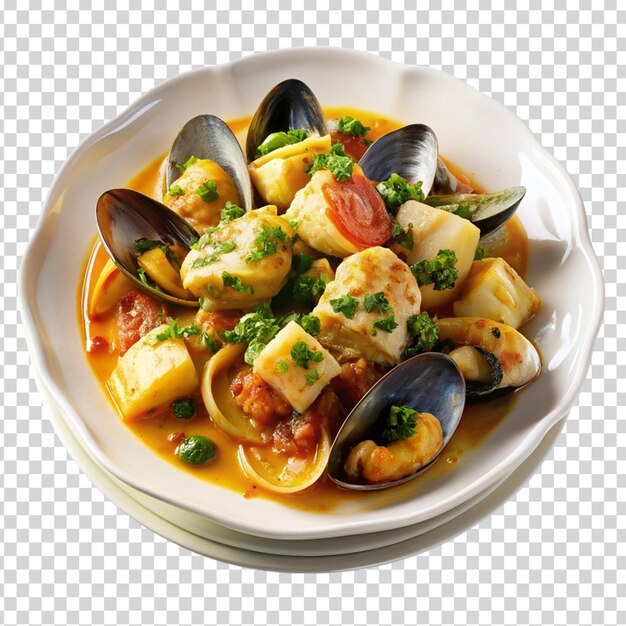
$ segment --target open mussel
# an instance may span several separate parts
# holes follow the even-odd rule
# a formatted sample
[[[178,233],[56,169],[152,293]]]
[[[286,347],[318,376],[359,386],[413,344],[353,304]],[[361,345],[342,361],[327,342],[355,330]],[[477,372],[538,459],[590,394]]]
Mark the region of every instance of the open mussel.
[[[310,136],[325,136],[328,132],[323,110],[315,95],[307,85],[300,80],[290,79],[278,84],[265,96],[255,113],[250,123],[247,136],[246,151],[248,161],[252,162],[258,157],[257,150],[262,143],[275,133],[286,133],[290,131],[305,131]]]
[[[167,158],[165,169],[165,187],[164,194],[168,192],[185,173],[186,165],[192,157],[200,161],[212,162],[221,168],[227,177],[221,176],[226,186],[234,185],[237,195],[229,194],[228,199],[248,211],[253,209],[253,197],[251,181],[248,173],[246,160],[238,140],[227,125],[218,117],[206,114],[194,117],[185,124],[175,139]]]
[[[113,262],[138,288],[152,296],[180,305],[198,307],[198,299],[182,287],[178,267],[191,247],[199,238],[196,230],[172,210],[152,198],[131,189],[113,189],[101,194],[96,206],[96,220],[101,241]]]
[[[481,194],[473,194],[461,193],[446,195],[431,195],[424,200],[425,204],[444,210],[459,214],[467,213],[468,218],[481,230],[481,236],[485,236],[496,231],[510,219],[516,211],[526,192],[526,188],[522,186],[516,186],[501,191]]]
[[[409,359],[398,365],[376,383],[349,414],[334,441],[328,463],[328,476],[343,488],[362,491],[384,489],[408,482],[431,467],[451,438],[460,421],[465,403],[465,382],[458,368],[452,359],[440,353],[427,353]],[[385,426],[385,419],[393,405],[408,407],[422,414],[436,417],[441,426],[441,439],[438,448],[430,459],[410,475],[391,481],[370,483],[351,476],[347,464],[351,451],[364,442],[379,442]]]
[[[359,165],[368,179],[376,181],[387,180],[394,172],[411,183],[421,182],[424,195],[428,195],[432,187],[438,164],[438,146],[437,137],[430,127],[422,124],[412,124],[393,131],[381,137],[372,144],[360,160]]]

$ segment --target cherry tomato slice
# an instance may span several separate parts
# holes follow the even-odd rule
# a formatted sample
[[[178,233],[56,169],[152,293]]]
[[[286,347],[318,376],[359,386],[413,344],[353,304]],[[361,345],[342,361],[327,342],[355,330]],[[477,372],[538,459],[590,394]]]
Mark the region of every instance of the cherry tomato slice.
[[[344,237],[359,247],[365,248],[384,244],[390,238],[392,229],[384,202],[369,180],[362,174],[359,167],[354,167],[352,179],[339,182],[335,180],[323,186],[323,193],[331,208],[330,216],[334,224]]]
[[[359,161],[366,151],[369,146],[362,144],[362,137],[338,131],[331,132],[331,139],[333,144],[338,143],[342,144],[347,155],[351,156],[355,161]]]

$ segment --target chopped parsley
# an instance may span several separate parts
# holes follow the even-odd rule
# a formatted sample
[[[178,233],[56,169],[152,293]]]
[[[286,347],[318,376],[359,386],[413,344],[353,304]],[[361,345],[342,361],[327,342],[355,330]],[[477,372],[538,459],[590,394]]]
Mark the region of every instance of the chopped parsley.
[[[287,222],[293,230],[297,230],[298,226],[298,221],[296,220],[287,220]]]
[[[245,262],[259,261],[266,256],[277,253],[278,245],[286,243],[288,236],[281,226],[274,227],[267,224],[263,224],[262,228],[254,241],[255,246],[245,258]]]
[[[188,420],[194,417],[196,411],[195,406],[194,400],[191,398],[184,398],[173,401],[172,406],[172,413],[174,417],[180,420]]]
[[[394,223],[392,231],[392,236],[397,244],[409,251],[412,251],[414,244],[414,238],[413,227],[411,223],[406,230],[406,231]],[[395,227],[398,226],[398,229]]]
[[[413,200],[422,201],[425,197],[421,187],[423,182],[418,180],[415,184],[408,183],[408,181],[396,173],[392,173],[390,177],[385,181],[380,182],[376,187],[377,190],[382,197],[390,213],[395,214],[400,206],[409,200]]]
[[[388,312],[393,310],[385,296],[383,292],[378,292],[373,294],[366,294],[364,298],[364,307],[368,313],[377,310],[384,314]]]
[[[406,349],[402,356],[404,360],[432,349],[439,339],[439,330],[436,324],[437,316],[431,318],[427,312],[423,312],[410,316],[407,321],[407,328],[413,339],[410,346]]]
[[[305,140],[309,135],[308,131],[301,129],[295,129],[284,132],[282,131],[270,134],[258,147],[256,151],[255,158],[258,158],[285,146],[295,144]]]
[[[299,254],[293,256],[292,263],[292,270],[299,274],[302,274],[306,272],[310,269],[312,265],[314,260],[312,256],[308,254]]]
[[[217,341],[212,336],[205,332],[203,332],[201,337],[204,344],[206,348],[209,352],[215,353],[219,351],[220,347]]]
[[[211,179],[207,179],[194,191],[202,200],[206,202],[210,202],[216,199],[219,195],[217,191],[217,183]]]
[[[415,417],[418,412],[407,406],[400,406],[392,405],[390,411],[389,417],[387,419],[387,426],[389,427],[382,432],[382,439],[388,444],[400,439],[404,440],[408,439],[415,434],[415,428],[419,420]]]
[[[162,291],[160,287],[156,283],[150,279],[143,268],[139,267],[137,270],[141,283],[149,287],[158,291]]]
[[[321,329],[321,325],[320,320],[316,315],[308,314],[310,315],[302,315],[298,322],[303,329],[310,335],[315,336],[319,335]]]
[[[288,365],[286,361],[282,359],[280,359],[275,363],[275,367],[276,371],[280,374],[285,374],[288,370]]]
[[[323,276],[316,277],[301,275],[294,279],[293,285],[291,290],[293,298],[299,302],[306,303],[311,302],[316,303],[324,292],[327,284],[326,280]]]
[[[329,154],[316,154],[315,158],[312,164],[307,168],[306,173],[310,175],[321,169],[329,169],[337,181],[343,181],[351,179],[354,165],[353,159],[346,155],[342,144],[338,143],[332,146]]]
[[[313,369],[305,374],[305,378],[308,386],[312,386],[315,382],[319,380],[319,372],[315,369]]]
[[[373,324],[374,329],[379,329],[385,332],[390,333],[399,326],[395,319],[395,314],[393,313],[386,318],[375,321]],[[374,335],[378,332],[373,329],[372,334]]]
[[[185,194],[184,190],[180,186],[176,185],[171,185],[167,193],[171,196],[181,196]]]
[[[358,306],[358,300],[350,295],[346,295],[339,298],[330,300],[330,304],[334,312],[343,314],[346,318],[351,319],[353,318]]]
[[[290,354],[295,363],[299,366],[305,369],[309,369],[309,361],[318,362],[322,361],[324,359],[322,352],[309,349],[307,343],[303,341],[298,341],[292,346]]]
[[[369,133],[371,127],[366,127],[357,119],[351,116],[347,115],[341,117],[338,122],[338,131],[347,134],[363,137]]]
[[[477,246],[474,257],[474,260],[481,260],[483,259],[485,255],[485,251],[484,250],[481,246]]]
[[[156,334],[154,343],[160,341],[164,341],[168,339],[186,339],[191,336],[196,335],[200,335],[202,332],[200,328],[194,324],[184,327],[179,327],[177,321],[171,318],[169,327],[161,333]]]
[[[415,277],[419,286],[433,284],[436,291],[440,291],[453,288],[458,277],[458,272],[456,268],[457,258],[453,250],[449,249],[441,249],[437,254],[435,258],[431,260],[424,260],[410,266],[411,270]]]
[[[188,167],[192,165],[198,161],[198,160],[199,159],[192,155],[185,163],[180,164],[176,164],[176,168],[182,173],[184,173]]]
[[[160,240],[152,240],[145,238],[139,238],[133,242],[133,247],[138,254],[142,254],[155,248],[160,248],[169,261],[174,260],[175,256],[173,252],[166,243]]]
[[[220,212],[220,223],[227,223],[239,218],[245,215],[245,210],[237,205],[227,200],[224,207]]]
[[[251,294],[254,294],[254,287],[245,285],[240,277],[236,277],[228,272],[224,271],[222,274],[222,279],[224,287],[232,287],[235,291],[242,292],[249,290]]]
[[[192,269],[200,268],[217,262],[220,256],[223,254],[231,252],[236,249],[236,243],[229,241],[224,242],[216,242],[212,244],[213,252],[204,257],[200,257],[194,260],[192,264]]]

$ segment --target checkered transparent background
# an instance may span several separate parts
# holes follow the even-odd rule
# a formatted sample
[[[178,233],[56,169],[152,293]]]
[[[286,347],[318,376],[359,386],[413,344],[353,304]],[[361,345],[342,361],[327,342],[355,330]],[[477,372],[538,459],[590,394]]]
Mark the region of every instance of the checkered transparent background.
[[[102,10],[102,2],[54,2],[5,0],[0,29],[0,118],[3,177],[0,187],[0,301],[3,417],[0,421],[0,495],[1,525],[0,622],[4,624],[373,624],[444,623],[467,624],[626,624],[626,536],[625,427],[623,382],[626,377],[626,258],[623,254],[626,226],[623,204],[618,212],[617,190],[626,188],[626,12],[622,2],[548,0],[453,3],[410,3],[321,0],[256,2],[188,2],[119,2],[116,10]],[[597,341],[589,377],[552,454],[517,495],[476,526],[432,551],[379,568],[323,575],[289,575],[242,569],[197,556],[139,526],[94,488],[66,452],[42,413],[16,308],[16,271],[54,175],[77,144],[158,82],[192,68],[224,62],[259,51],[304,45],[330,45],[367,50],[403,63],[427,65],[452,73],[513,109],[572,175],[584,197],[595,250],[602,260],[606,282],[606,321]]]

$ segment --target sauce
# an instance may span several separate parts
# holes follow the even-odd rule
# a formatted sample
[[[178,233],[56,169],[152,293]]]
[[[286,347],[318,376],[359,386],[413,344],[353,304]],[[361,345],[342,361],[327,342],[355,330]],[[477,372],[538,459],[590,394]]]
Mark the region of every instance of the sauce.
[[[296,494],[282,495],[267,491],[247,479],[237,460],[238,444],[215,426],[209,417],[198,393],[196,399],[196,415],[190,421],[181,421],[174,417],[168,409],[147,419],[126,423],[129,429],[149,447],[167,461],[199,478],[240,493],[245,497],[265,497],[289,506],[320,513],[345,508],[374,508],[399,498],[409,497],[431,481],[460,465],[464,455],[472,452],[506,416],[516,399],[516,393],[487,402],[467,405],[459,427],[444,451],[430,470],[414,480],[395,489],[379,492],[343,491],[325,476],[312,487]],[[118,360],[117,355],[102,351],[90,350],[94,337],[103,337],[111,345],[114,334],[114,310],[100,319],[88,319],[87,305],[91,300],[96,280],[109,257],[96,239],[89,258],[85,264],[84,281],[79,287],[77,302],[79,323],[85,345],[87,361],[107,396],[106,383]],[[527,237],[519,220],[514,216],[486,248],[486,256],[495,255],[504,257],[522,277],[525,273],[528,254]],[[192,467],[185,464],[173,454],[181,432],[184,436],[203,435],[215,441],[217,452],[215,458],[205,466]],[[401,126],[398,122],[379,116],[352,109],[330,108],[325,110],[328,119],[336,119],[342,115],[352,115],[371,128],[368,138],[375,139]],[[128,182],[127,187],[153,197],[161,187],[163,154],[151,162]],[[243,146],[249,118],[242,118],[227,122]],[[457,166],[445,163],[457,177],[481,191]],[[169,306],[170,315],[176,316],[180,313]],[[189,308],[179,312],[190,314]]]

